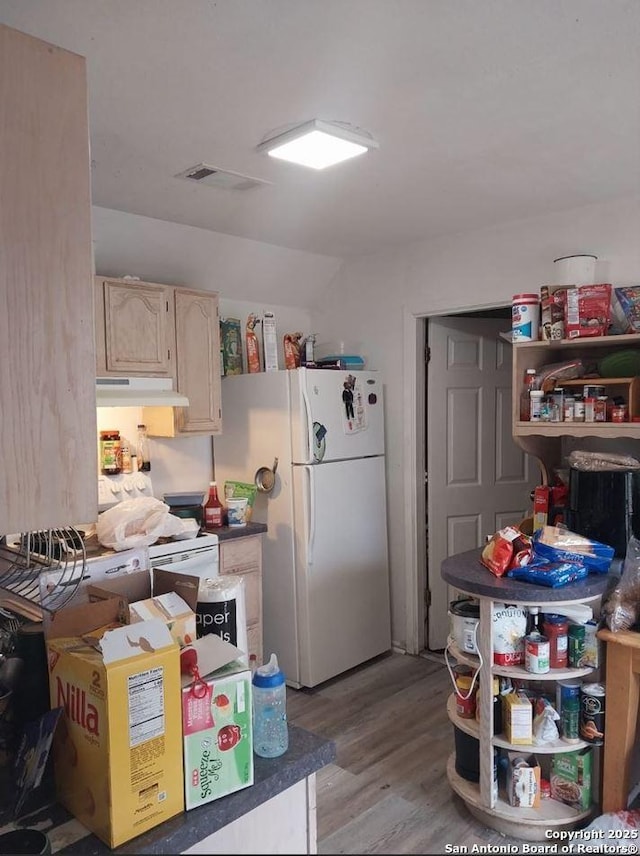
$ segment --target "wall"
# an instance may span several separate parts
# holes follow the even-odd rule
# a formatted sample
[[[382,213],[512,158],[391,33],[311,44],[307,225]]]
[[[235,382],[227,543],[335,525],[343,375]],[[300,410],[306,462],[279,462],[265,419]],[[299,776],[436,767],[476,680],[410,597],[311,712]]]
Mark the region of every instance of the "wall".
[[[292,331],[311,332],[309,305],[324,291],[340,265],[341,260],[286,249],[191,227],[94,206],[92,215],[96,273],[109,276],[139,276],[142,280],[218,291],[220,315],[244,320],[252,311],[260,315],[266,310],[274,311],[276,317],[281,363],[283,367],[282,334]],[[206,489],[212,476],[212,446],[210,436],[165,440],[150,438],[151,475],[155,494],[159,499],[167,491]],[[142,412],[139,408],[100,408],[98,412],[99,429],[115,427],[133,441]]]
[[[411,452],[405,439],[414,433],[406,397],[405,379],[415,373],[415,366],[404,366],[406,331],[415,329],[414,317],[447,314],[460,309],[509,304],[513,293],[538,290],[541,284],[554,282],[553,258],[573,253],[588,252],[598,255],[598,279],[618,285],[640,283],[640,197],[624,199],[411,245],[402,250],[369,256],[344,265],[313,313],[312,323],[323,335],[335,340],[351,339],[365,342],[369,367],[383,372],[386,386],[387,468],[392,588],[392,635],[396,644],[404,648],[407,642],[407,605],[422,593],[406,590],[406,571],[411,559],[405,544],[405,519],[412,502],[409,495]]]

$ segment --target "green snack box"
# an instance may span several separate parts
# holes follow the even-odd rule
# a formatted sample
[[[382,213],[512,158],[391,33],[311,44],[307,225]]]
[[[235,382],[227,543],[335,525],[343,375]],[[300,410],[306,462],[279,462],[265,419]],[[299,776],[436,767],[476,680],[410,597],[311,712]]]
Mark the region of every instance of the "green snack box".
[[[550,784],[551,788],[551,797],[580,810],[585,810],[591,807],[591,792],[592,752],[591,748],[586,748],[574,752],[554,754],[552,759]]]

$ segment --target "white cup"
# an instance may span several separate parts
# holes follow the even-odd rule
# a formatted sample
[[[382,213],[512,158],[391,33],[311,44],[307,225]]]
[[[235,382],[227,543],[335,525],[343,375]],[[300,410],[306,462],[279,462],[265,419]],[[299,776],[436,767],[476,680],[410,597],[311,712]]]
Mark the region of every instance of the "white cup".
[[[243,527],[247,525],[246,515],[247,515],[248,498],[245,497],[241,498],[227,498],[228,527]]]

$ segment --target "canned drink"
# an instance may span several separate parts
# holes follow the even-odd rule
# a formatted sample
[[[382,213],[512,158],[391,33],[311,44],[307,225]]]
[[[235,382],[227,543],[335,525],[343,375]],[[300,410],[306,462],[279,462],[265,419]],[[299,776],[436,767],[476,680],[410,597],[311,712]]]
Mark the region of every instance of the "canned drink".
[[[584,625],[576,624],[571,624],[568,629],[568,663],[570,667],[577,668],[581,666],[585,651],[585,635],[586,631]]]
[[[592,745],[603,745],[604,739],[605,717],[605,701],[606,693],[604,684],[594,683],[588,683],[581,686],[580,695],[580,738]]]
[[[550,647],[548,639],[540,634],[534,633],[525,637],[525,669],[530,672],[540,674],[549,672],[550,668],[549,656],[550,654]]]
[[[556,705],[560,718],[560,729],[562,740],[568,743],[574,743],[579,742],[580,736],[579,730],[580,712],[580,695],[581,683],[577,681],[568,680],[564,681],[558,681],[556,689]]]

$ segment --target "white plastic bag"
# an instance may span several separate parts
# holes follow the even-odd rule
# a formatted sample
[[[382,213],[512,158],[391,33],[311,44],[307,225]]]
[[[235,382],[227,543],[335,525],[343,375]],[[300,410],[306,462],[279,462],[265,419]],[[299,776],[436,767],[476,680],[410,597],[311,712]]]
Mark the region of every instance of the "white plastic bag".
[[[154,543],[161,537],[169,537],[182,531],[182,520],[169,513],[169,506],[154,497],[139,497],[123,501],[99,515],[96,527],[96,534],[99,541],[103,546],[117,551],[148,546]]]

